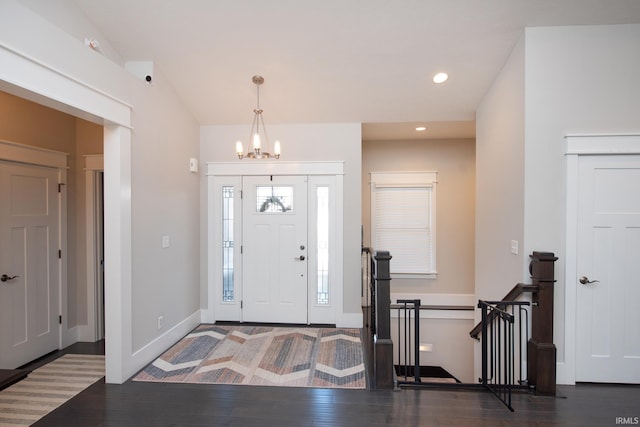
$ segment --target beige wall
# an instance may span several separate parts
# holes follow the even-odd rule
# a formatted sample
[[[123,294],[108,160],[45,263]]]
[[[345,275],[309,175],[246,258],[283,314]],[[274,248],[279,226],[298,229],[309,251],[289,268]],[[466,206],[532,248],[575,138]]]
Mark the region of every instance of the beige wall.
[[[383,141],[364,141],[362,151],[363,160],[362,175],[362,221],[364,228],[364,245],[370,246],[370,173],[385,171],[438,171],[436,210],[436,258],[438,274],[437,279],[393,279],[391,292],[416,294],[425,293],[458,294],[474,294],[475,204],[475,140],[457,140]]]
[[[103,144],[103,127],[0,91],[0,139],[7,141],[68,153],[67,194],[67,242],[68,264],[67,286],[68,292],[68,327],[87,324],[87,311],[86,302],[87,288],[86,277],[85,210],[84,154],[102,154]]]

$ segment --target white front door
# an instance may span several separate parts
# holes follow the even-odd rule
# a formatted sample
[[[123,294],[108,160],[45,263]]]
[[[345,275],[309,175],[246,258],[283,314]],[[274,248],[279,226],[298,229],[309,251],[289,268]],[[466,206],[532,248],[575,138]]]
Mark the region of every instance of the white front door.
[[[243,299],[242,320],[256,322],[291,323],[307,323],[307,178],[303,176],[249,176],[243,178],[243,241],[242,245],[243,285]]]
[[[625,156],[580,156],[579,167],[577,250],[576,353],[576,381],[595,382],[640,383],[640,274],[640,155]]]
[[[58,348],[59,338],[59,278],[60,270],[58,257],[59,239],[59,220],[58,169],[26,165],[0,161],[0,277],[0,354],[0,368],[13,369]]]

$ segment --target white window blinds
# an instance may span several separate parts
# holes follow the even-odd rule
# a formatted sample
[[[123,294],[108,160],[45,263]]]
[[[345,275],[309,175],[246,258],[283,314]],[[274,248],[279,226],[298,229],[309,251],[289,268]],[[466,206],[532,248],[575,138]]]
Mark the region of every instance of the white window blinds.
[[[371,201],[372,245],[375,250],[387,250],[392,254],[391,273],[415,275],[435,275],[435,192],[436,172],[418,173],[390,173],[372,173],[372,196]]]

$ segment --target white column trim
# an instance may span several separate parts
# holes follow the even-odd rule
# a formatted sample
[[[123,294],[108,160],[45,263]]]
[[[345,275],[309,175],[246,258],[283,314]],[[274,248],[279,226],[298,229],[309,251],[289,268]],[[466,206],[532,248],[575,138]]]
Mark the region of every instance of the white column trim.
[[[135,366],[133,356],[132,303],[132,266],[131,257],[132,253],[131,224],[132,219],[131,198],[131,130],[118,126],[104,126],[104,203],[105,215],[104,219],[105,245],[105,329],[106,355],[106,383],[124,383],[140,366]]]
[[[30,56],[19,50],[0,42],[0,61],[3,65],[0,69],[0,83],[3,81],[23,90],[18,95],[34,101],[25,90],[38,96],[36,102],[91,121],[101,118],[109,122],[130,128],[130,118],[132,106],[121,100],[105,92]]]

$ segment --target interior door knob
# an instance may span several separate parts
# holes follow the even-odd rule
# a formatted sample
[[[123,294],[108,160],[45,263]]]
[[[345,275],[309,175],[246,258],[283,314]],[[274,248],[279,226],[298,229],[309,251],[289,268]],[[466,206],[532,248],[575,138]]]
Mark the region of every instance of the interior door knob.
[[[595,283],[599,283],[599,280],[596,280],[590,281],[587,276],[581,276],[579,280],[580,283],[584,285],[589,284]]]
[[[5,282],[12,280],[20,276],[15,275],[17,276],[10,276],[6,274],[2,274],[4,275],[0,276],[0,281]]]
[[[295,258],[294,259],[294,260],[298,260],[303,261],[306,259],[304,255],[300,255],[299,257]]]

